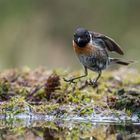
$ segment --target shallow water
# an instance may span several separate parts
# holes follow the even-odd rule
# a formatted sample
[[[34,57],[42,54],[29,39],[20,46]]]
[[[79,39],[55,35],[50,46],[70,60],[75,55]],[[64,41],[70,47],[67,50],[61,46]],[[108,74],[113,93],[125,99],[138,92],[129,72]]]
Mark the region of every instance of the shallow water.
[[[22,119],[21,116],[8,118],[5,118],[5,116],[1,116],[0,119],[0,139],[3,140],[55,140],[140,140],[140,123],[122,122],[116,122],[104,120],[100,121],[95,120],[88,120],[80,118],[70,119],[57,119],[53,117],[49,116],[47,117],[42,115],[36,116],[29,116],[25,115],[25,117],[22,113]]]

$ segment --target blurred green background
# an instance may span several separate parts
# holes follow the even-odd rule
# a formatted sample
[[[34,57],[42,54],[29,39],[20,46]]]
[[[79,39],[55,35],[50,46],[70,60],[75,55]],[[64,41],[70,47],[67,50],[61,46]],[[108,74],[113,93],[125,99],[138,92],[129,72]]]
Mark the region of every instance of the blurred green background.
[[[140,0],[0,0],[0,69],[4,69],[14,67],[20,67],[26,65],[33,68],[37,67],[41,65],[48,67],[49,69],[62,68],[66,68],[77,69],[81,67],[78,60],[75,55],[72,48],[72,42],[73,34],[74,30],[78,27],[84,27],[91,30],[103,33],[115,39],[122,47],[125,52],[124,58],[132,60],[137,60],[138,62],[132,66],[140,68],[140,62],[139,64],[140,56]],[[119,55],[115,55],[116,57],[120,57]]]

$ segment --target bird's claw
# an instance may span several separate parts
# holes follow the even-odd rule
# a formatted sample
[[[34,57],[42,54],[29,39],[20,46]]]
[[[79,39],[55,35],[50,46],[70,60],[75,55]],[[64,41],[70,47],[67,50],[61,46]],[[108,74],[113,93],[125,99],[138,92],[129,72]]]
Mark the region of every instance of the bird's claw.
[[[88,84],[94,87],[92,88],[96,88],[98,85],[96,80],[92,80],[90,79],[88,83],[90,83]]]
[[[62,79],[66,82],[73,83],[77,83],[73,80],[75,79],[68,79],[64,78]]]

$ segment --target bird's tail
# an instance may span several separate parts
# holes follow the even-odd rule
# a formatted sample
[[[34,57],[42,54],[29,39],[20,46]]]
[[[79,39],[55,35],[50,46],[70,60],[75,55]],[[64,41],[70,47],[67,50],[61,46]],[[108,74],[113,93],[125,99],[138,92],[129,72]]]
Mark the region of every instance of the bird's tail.
[[[126,65],[130,65],[128,64],[134,63],[134,61],[130,61],[124,60],[117,58],[110,58],[110,63],[115,64]]]

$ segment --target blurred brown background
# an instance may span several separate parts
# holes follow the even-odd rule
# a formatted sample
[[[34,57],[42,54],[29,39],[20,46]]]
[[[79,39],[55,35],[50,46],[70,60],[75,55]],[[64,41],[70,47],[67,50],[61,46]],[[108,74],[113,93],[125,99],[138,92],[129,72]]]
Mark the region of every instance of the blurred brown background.
[[[140,0],[0,0],[0,69],[4,69],[14,67],[20,67],[26,65],[33,68],[37,67],[41,65],[48,67],[49,69],[62,68],[67,68],[76,69],[81,67],[75,55],[71,46],[72,42],[73,33],[75,29],[79,26],[84,27],[90,30],[97,31],[105,34],[115,39],[122,47],[126,53],[124,57],[130,59],[140,61]],[[139,62],[132,66],[140,68],[140,64]],[[118,54],[116,57],[120,57]]]

